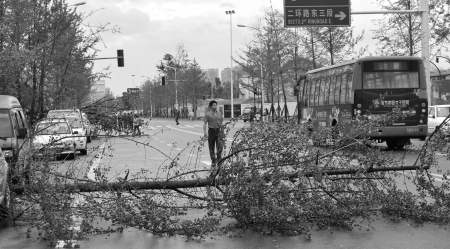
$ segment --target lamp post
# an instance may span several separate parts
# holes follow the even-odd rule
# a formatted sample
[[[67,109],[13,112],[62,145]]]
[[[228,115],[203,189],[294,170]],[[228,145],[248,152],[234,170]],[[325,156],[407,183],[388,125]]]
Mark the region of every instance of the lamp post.
[[[264,89],[263,70],[263,59],[262,42],[261,31],[258,29],[254,27],[243,25],[239,25],[239,24],[236,26],[240,27],[244,27],[252,29],[258,32],[260,49],[260,60],[261,86],[261,117],[264,122]]]
[[[164,66],[172,69],[173,69],[175,73],[175,94],[176,94],[175,98],[176,102],[175,105],[177,110],[179,110],[178,101],[177,86],[178,86],[177,75],[177,68],[175,67],[170,66],[166,65]]]
[[[134,76],[136,75],[131,75],[133,78],[133,88],[135,86],[134,81]]]
[[[230,50],[231,62],[231,66],[230,70],[231,78],[230,82],[231,86],[231,118],[234,118],[234,105],[233,101],[234,97],[233,92],[233,58],[232,53],[233,55],[232,44],[232,14],[236,14],[234,10],[229,10],[231,11],[226,11],[226,15],[230,15],[230,45],[231,49]]]

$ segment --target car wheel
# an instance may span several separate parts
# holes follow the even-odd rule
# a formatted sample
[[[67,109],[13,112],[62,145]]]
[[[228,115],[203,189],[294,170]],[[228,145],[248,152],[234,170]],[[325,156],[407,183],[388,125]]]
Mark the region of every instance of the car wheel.
[[[9,209],[9,199],[10,195],[9,186],[7,185],[4,197],[1,203],[0,204],[0,220],[3,220],[7,218],[8,217]]]
[[[387,140],[386,143],[389,149],[392,150],[393,150],[397,147],[399,146],[397,145],[396,141],[391,140]]]
[[[81,149],[80,152],[81,155],[87,155],[87,149]]]
[[[77,157],[77,153],[75,149],[73,152],[73,153],[70,154],[70,159],[75,160]]]

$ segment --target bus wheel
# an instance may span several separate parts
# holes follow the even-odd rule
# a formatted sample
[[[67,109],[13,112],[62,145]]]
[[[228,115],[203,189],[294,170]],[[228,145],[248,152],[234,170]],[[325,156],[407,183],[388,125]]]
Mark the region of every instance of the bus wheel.
[[[394,150],[397,146],[397,145],[396,141],[390,140],[386,140],[386,143],[388,147],[390,150]]]

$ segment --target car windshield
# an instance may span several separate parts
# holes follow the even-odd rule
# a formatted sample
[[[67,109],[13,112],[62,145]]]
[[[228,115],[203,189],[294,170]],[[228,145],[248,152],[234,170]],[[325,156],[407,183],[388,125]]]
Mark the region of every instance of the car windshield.
[[[68,121],[71,126],[71,127],[76,128],[81,128],[82,126],[80,118],[72,116],[65,116],[66,120],[68,120]]]
[[[39,123],[36,127],[36,134],[39,135],[47,135],[62,134],[66,134],[70,133],[70,130],[67,123],[63,122],[53,123],[44,122],[46,123]]]
[[[47,116],[50,117],[54,117],[59,118],[67,116],[78,116],[78,113],[71,111],[63,110],[59,110],[61,111],[50,111]]]
[[[7,110],[0,110],[0,137],[6,138],[13,137],[12,128],[9,114]]]
[[[447,117],[450,113],[450,107],[438,107],[437,110],[437,117]]]

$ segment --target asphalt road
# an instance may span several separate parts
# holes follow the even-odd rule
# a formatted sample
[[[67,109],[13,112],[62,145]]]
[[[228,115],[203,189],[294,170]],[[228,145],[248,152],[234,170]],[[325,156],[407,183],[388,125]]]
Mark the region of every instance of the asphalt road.
[[[425,248],[448,248],[449,237],[447,227],[430,224],[426,224],[422,227],[413,227],[407,221],[396,224],[381,219],[374,221],[373,228],[368,227],[366,231],[321,231],[313,232],[312,241],[301,236],[295,237],[265,236],[248,232],[237,238],[225,236],[221,236],[203,241],[197,240],[187,240],[183,237],[163,237],[153,236],[134,229],[126,229],[122,234],[99,235],[93,236],[87,241],[80,241],[81,248],[242,248]],[[116,181],[118,177],[125,177],[126,170],[130,170],[130,175],[137,174],[144,170],[153,178],[166,178],[170,171],[165,170],[164,166],[169,164],[175,158],[179,158],[178,163],[185,164],[198,169],[208,169],[211,163],[206,143],[202,144],[197,142],[203,135],[202,121],[198,120],[194,121],[181,120],[179,126],[175,125],[175,121],[171,119],[153,119],[144,131],[146,135],[133,137],[115,133],[118,137],[107,139],[101,137],[88,144],[88,155],[84,156],[79,155],[77,160],[55,161],[59,171],[63,172],[70,167],[76,167],[80,176],[88,176],[91,180],[96,180],[97,172],[103,168],[109,168],[107,178],[111,181]],[[15,226],[3,223],[0,227],[0,248],[47,248],[48,241],[34,241],[36,231],[32,231],[31,238],[26,238],[26,226],[22,224]],[[424,141],[412,140],[412,149],[393,151],[396,156],[405,158],[405,165],[411,165],[415,160],[418,154],[418,149],[423,145]],[[232,128],[227,140],[227,148],[231,146],[232,137],[237,130],[250,124],[240,121]],[[450,165],[446,159],[446,155],[437,154],[439,166],[445,171],[450,169]],[[432,171],[437,183],[442,182],[441,173],[434,169]],[[382,149],[388,151],[384,143],[379,145]],[[404,181],[401,176],[398,181]],[[404,172],[405,175],[413,172]]]

